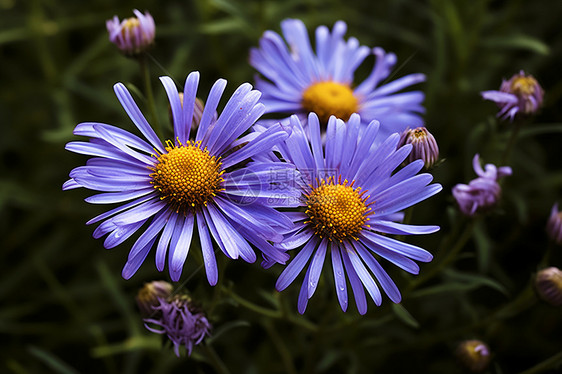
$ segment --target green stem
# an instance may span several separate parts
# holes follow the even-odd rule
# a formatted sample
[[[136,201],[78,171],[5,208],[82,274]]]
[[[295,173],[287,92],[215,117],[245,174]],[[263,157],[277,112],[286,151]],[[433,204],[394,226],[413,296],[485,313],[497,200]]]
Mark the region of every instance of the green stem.
[[[203,348],[208,359],[211,364],[219,374],[230,374],[230,372],[224,363],[213,348],[209,345],[204,345]]]
[[[271,320],[263,320],[262,324],[270,337],[278,352],[285,368],[285,372],[289,374],[297,374],[296,368],[295,368],[291,354],[287,347],[278,333],[275,329]]]
[[[267,308],[262,307],[251,302],[243,298],[236,294],[231,290],[227,288],[223,288],[224,292],[228,294],[234,300],[241,305],[246,308],[253,311],[266,317],[277,319],[285,319],[295,324],[307,329],[311,331],[317,331],[317,326],[303,317],[301,316],[295,316],[291,314],[285,314],[278,310],[274,310]]]
[[[516,120],[513,124],[513,129],[511,132],[509,140],[505,150],[504,151],[501,161],[501,166],[506,165],[507,165],[512,151],[514,146],[516,142],[521,128],[523,124],[524,123],[520,120]]]
[[[150,71],[147,54],[143,52],[138,58],[141,74],[145,88],[145,93],[148,106],[150,113],[151,119],[151,123],[157,135],[161,138],[163,136],[161,127],[158,119],[153,92],[151,81]]]
[[[281,312],[259,306],[239,296],[230,290],[225,288],[223,290],[239,304],[246,308],[264,316],[272,318],[281,318]]]
[[[447,252],[446,256],[438,262],[434,262],[434,265],[423,274],[417,278],[412,282],[408,291],[411,291],[432,278],[453,261],[454,261],[458,254],[464,247],[471,236],[475,223],[475,219],[471,219],[465,226],[464,230],[457,240],[453,248]],[[451,240],[446,240],[439,250],[439,254],[445,252]],[[451,234],[450,238],[454,238],[456,229]],[[465,220],[459,220],[460,224],[465,223]]]

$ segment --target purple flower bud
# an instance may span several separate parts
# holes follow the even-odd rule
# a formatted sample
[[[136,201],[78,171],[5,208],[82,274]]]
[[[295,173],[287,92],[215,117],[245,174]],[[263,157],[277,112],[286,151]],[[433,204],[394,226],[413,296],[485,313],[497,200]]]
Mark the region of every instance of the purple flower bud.
[[[503,80],[499,91],[494,90],[480,92],[484,99],[496,102],[500,108],[500,110],[497,116],[504,119],[510,118],[511,122],[517,114],[519,116],[534,114],[539,110],[543,102],[544,91],[535,78],[531,75],[526,75],[522,69],[520,73],[513,76],[508,80]]]
[[[557,244],[562,245],[562,212],[558,210],[558,204],[556,203],[552,208],[551,213],[547,225],[547,232],[550,238]]]
[[[412,144],[413,148],[408,158],[408,162],[410,163],[418,159],[420,159],[424,161],[425,168],[428,169],[435,164],[439,156],[439,149],[436,141],[432,134],[424,127],[418,127],[414,129],[406,129],[401,135],[398,147],[402,147],[406,144]]]
[[[146,283],[139,291],[136,297],[137,304],[141,313],[144,318],[153,317],[155,313],[153,307],[160,304],[159,298],[165,299],[169,297],[173,290],[173,286],[169,283],[165,281],[153,281],[149,283]]]
[[[119,48],[125,55],[132,56],[137,55],[146,50],[153,44],[155,36],[155,25],[154,20],[151,15],[147,12],[143,15],[140,11],[134,10],[135,17],[127,18],[120,22],[117,16],[112,19],[106,21],[106,25],[109,35],[109,40]]]
[[[482,372],[487,368],[491,359],[489,348],[485,343],[479,340],[466,340],[459,344],[456,352],[457,356],[463,365],[472,372]]]
[[[473,167],[478,177],[470,182],[468,185],[464,184],[458,184],[453,187],[452,193],[457,202],[461,212],[468,216],[473,216],[478,213],[482,213],[488,211],[496,205],[501,195],[501,188],[498,183],[499,178],[505,176],[512,174],[512,168],[505,166],[497,168],[494,164],[486,164],[484,169],[481,167],[478,153],[473,157]]]
[[[174,295],[167,299],[159,298],[159,305],[153,307],[157,317],[144,319],[145,327],[150,331],[159,334],[166,334],[174,345],[174,352],[179,357],[179,349],[181,345],[185,346],[190,356],[194,346],[202,342],[203,339],[210,334],[211,326],[201,309],[194,305],[191,299],[186,295],[181,294],[179,295]],[[149,324],[158,326],[159,328],[150,327]]]
[[[562,306],[562,271],[554,266],[540,270],[537,274],[535,281],[536,290],[540,298],[552,305],[557,306]]]

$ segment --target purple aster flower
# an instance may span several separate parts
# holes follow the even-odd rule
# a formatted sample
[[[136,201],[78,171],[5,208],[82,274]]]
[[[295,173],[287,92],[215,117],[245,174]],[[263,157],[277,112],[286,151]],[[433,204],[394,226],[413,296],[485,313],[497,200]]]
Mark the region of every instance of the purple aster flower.
[[[484,99],[496,102],[500,108],[500,110],[497,116],[504,119],[509,118],[512,122],[516,115],[527,115],[536,113],[542,105],[544,92],[535,78],[531,75],[526,75],[522,69],[520,73],[513,76],[508,80],[503,80],[499,91],[492,90],[488,91],[483,91],[481,94]]]
[[[204,314],[201,310],[194,305],[189,297],[185,295],[174,295],[168,299],[158,298],[160,304],[152,307],[157,317],[144,319],[145,327],[150,331],[159,334],[166,334],[167,336],[174,345],[174,351],[176,356],[180,357],[179,348],[183,345],[187,350],[188,355],[190,355],[194,346],[202,342],[203,339],[210,334],[211,326]],[[150,327],[150,324],[158,326],[159,328]]]
[[[315,36],[316,50],[312,49],[306,28],[302,21],[294,19],[287,19],[280,23],[285,40],[278,34],[272,31],[266,31],[260,41],[260,47],[251,49],[250,63],[265,79],[257,78],[256,87],[263,92],[262,100],[268,113],[297,114],[302,123],[306,125],[306,119],[309,112],[315,112],[324,127],[332,114],[346,122],[353,113],[359,113],[364,126],[375,118],[381,122],[381,135],[404,130],[407,124],[417,126],[423,124],[419,114],[426,112],[422,104],[425,95],[419,91],[397,93],[403,89],[426,80],[424,74],[412,74],[381,85],[389,76],[396,61],[395,54],[386,52],[378,47],[371,49],[365,46],[360,46],[356,38],[343,39],[348,26],[342,21],[336,22],[331,32],[326,26],[317,27]],[[354,82],[354,72],[370,54],[374,55],[376,60],[370,75],[362,82]]]
[[[106,25],[109,35],[109,40],[119,48],[121,52],[128,56],[137,55],[144,51],[153,44],[155,36],[155,25],[154,20],[151,15],[147,12],[143,15],[140,11],[136,10],[133,11],[136,17],[127,18],[120,22],[116,15],[111,19],[106,21]]]
[[[86,164],[71,171],[69,180],[62,186],[65,190],[81,187],[104,192],[87,198],[87,202],[95,204],[122,204],[90,220],[88,224],[102,222],[92,234],[96,239],[108,234],[103,246],[110,248],[117,246],[146,225],[145,229],[133,245],[122,273],[127,280],[138,270],[151,249],[156,244],[156,267],[160,272],[164,269],[167,257],[170,276],[175,282],[179,279],[190,248],[194,226],[197,228],[208,280],[211,285],[216,285],[218,272],[211,236],[228,258],[253,262],[257,258],[251,245],[259,248],[267,262],[285,262],[288,256],[272,246],[269,241],[279,241],[283,238],[277,231],[292,227],[292,222],[267,203],[272,191],[267,176],[273,170],[284,170],[292,167],[289,163],[271,162],[245,162],[254,156],[269,150],[290,135],[278,124],[259,134],[253,132],[242,136],[264,112],[263,104],[258,103],[261,94],[246,83],[237,88],[217,119],[216,109],[226,85],[226,80],[219,79],[211,89],[196,134],[190,133],[199,78],[199,72],[193,72],[186,78],[183,107],[177,89],[170,77],[161,78],[172,108],[174,137],[163,144],[148,123],[125,86],[119,82],[113,88],[124,109],[146,140],[117,127],[100,123],[81,123],[74,129],[74,134],[89,137],[90,142],[69,142],[66,147],[69,151],[94,156]]]
[[[467,184],[458,184],[453,187],[452,193],[457,202],[461,212],[468,216],[471,216],[488,211],[496,205],[501,195],[501,188],[498,182],[499,178],[512,174],[512,169],[507,166],[497,168],[494,164],[485,164],[485,170],[481,167],[478,153],[473,157],[473,167],[478,177]]]
[[[555,203],[551,210],[551,214],[548,221],[547,226],[547,232],[550,238],[557,244],[562,244],[562,213],[558,209],[558,205],[559,204]]]
[[[379,262],[382,258],[414,275],[420,271],[415,261],[430,262],[433,256],[422,248],[393,239],[390,235],[430,234],[437,231],[439,226],[417,226],[398,223],[403,217],[401,211],[439,192],[443,188],[438,184],[429,184],[433,179],[430,174],[417,174],[423,166],[423,161],[417,160],[395,172],[412,150],[411,144],[397,149],[400,134],[394,133],[378,146],[372,146],[379,129],[379,123],[373,120],[359,138],[361,120],[359,115],[353,113],[347,123],[333,117],[328,120],[325,146],[322,145],[319,118],[310,112],[306,131],[296,115],[289,118],[293,127],[291,136],[279,146],[280,154],[287,160],[293,162],[303,178],[303,183],[299,183],[303,193],[301,205],[304,211],[287,213],[295,223],[295,228],[287,232],[284,241],[278,245],[281,249],[298,251],[278,279],[275,287],[280,291],[288,287],[308,264],[298,299],[298,311],[304,314],[308,301],[315,293],[327,253],[331,258],[336,292],[342,310],[346,311],[348,304],[346,273],[359,311],[362,315],[368,311],[364,287],[377,305],[381,304],[382,298],[379,285],[393,302],[398,303],[401,299],[400,291]]]
[[[412,144],[413,148],[408,158],[408,162],[411,162],[420,158],[424,163],[425,168],[428,169],[436,163],[439,157],[439,149],[436,141],[433,135],[424,127],[418,127],[414,129],[408,129],[402,132],[398,146],[400,147],[406,144]]]

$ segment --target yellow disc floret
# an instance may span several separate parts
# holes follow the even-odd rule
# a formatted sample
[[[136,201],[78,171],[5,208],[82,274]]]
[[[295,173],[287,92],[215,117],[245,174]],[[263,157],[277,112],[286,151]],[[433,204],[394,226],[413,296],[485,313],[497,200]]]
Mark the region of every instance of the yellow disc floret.
[[[538,86],[538,82],[531,76],[520,75],[520,76],[514,78],[511,83],[511,89],[514,94],[519,95],[524,95],[528,96],[533,95],[535,91]]]
[[[124,20],[123,25],[123,32],[125,32],[125,29],[132,30],[140,26],[140,22],[138,18],[134,17],[132,17]]]
[[[367,216],[372,213],[366,201],[368,196],[364,197],[365,191],[361,191],[361,187],[353,188],[354,181],[348,185],[348,181],[344,179],[343,184],[340,177],[337,184],[335,180],[332,176],[328,181],[322,180],[317,188],[312,188],[311,192],[307,195],[307,210],[304,212],[308,215],[309,219],[306,223],[311,225],[315,229],[315,233],[321,237],[326,237],[330,240],[337,240],[341,242],[345,239],[353,239],[357,240],[358,233],[365,227],[370,227],[366,223],[369,219]]]
[[[160,198],[168,202],[176,211],[185,213],[189,211],[193,212],[202,206],[206,205],[222,189],[221,184],[224,180],[222,176],[221,164],[218,158],[210,155],[207,149],[200,149],[200,142],[190,142],[176,146],[168,140],[166,148],[167,153],[157,155],[157,164],[150,169],[154,171],[150,175],[154,188],[160,192]]]
[[[348,85],[330,81],[325,81],[312,84],[303,92],[302,101],[303,108],[308,112],[315,112],[318,116],[321,123],[326,124],[330,116],[333,115],[340,119],[347,121],[352,114],[358,111],[358,100],[354,95],[352,90]]]

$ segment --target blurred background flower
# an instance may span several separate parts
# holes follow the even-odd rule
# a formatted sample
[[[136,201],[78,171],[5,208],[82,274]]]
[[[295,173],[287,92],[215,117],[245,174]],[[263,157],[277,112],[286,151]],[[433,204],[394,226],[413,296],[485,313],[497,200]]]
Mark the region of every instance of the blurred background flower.
[[[137,10],[134,10],[135,17],[127,18],[121,21],[116,15],[111,19],[106,21],[106,25],[109,36],[109,40],[119,48],[125,55],[134,56],[146,51],[154,42],[156,28],[154,20],[148,11],[144,14]]]
[[[258,77],[255,86],[264,93],[262,100],[266,106],[266,112],[281,114],[287,117],[296,113],[305,125],[309,111],[316,113],[324,130],[331,114],[346,122],[352,113],[359,113],[365,126],[375,119],[381,123],[381,139],[394,132],[401,131],[408,125],[418,126],[422,121],[420,115],[426,111],[422,105],[424,94],[420,91],[397,93],[404,89],[421,82],[425,81],[425,76],[419,73],[408,75],[387,83],[397,59],[395,53],[387,53],[380,47],[371,48],[360,45],[355,36],[345,41],[344,36],[348,27],[344,21],[337,21],[330,32],[327,26],[321,26],[316,29],[315,37],[316,47],[312,48],[305,24],[299,19],[289,19],[282,21],[281,26],[285,40],[278,34],[272,31],[266,31],[260,40],[260,47],[252,49],[250,53],[250,63],[265,79]],[[355,78],[356,71],[364,60],[371,55],[375,56],[375,63],[368,77],[359,83]]]
[[[482,91],[482,98],[496,102],[500,108],[500,112],[496,115],[504,119],[509,118],[512,122],[516,116],[527,116],[535,113],[541,108],[543,101],[544,91],[535,78],[531,75],[527,75],[524,71],[514,75],[508,80],[503,80],[499,91]]]

